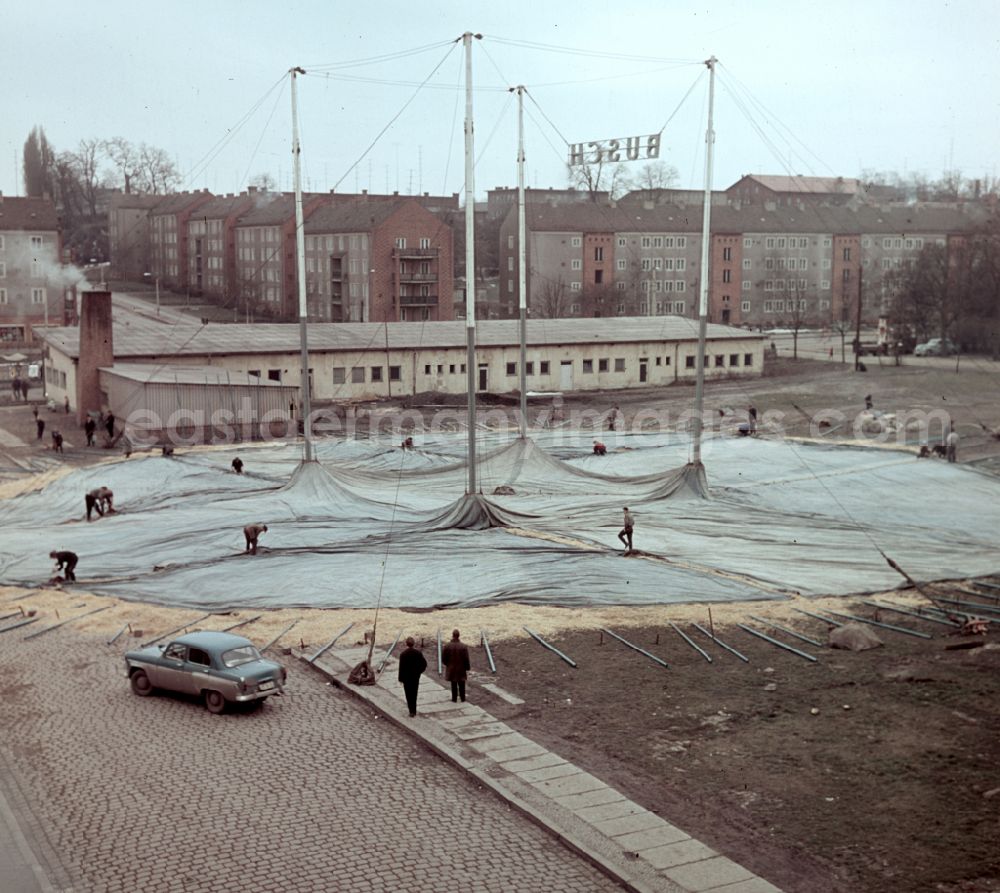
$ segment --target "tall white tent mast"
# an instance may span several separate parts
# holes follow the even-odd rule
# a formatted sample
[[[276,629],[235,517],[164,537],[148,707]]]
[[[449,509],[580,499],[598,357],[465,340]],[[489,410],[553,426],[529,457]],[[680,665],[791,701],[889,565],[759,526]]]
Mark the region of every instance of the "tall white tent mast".
[[[701,466],[701,446],[703,423],[704,385],[704,369],[710,275],[711,212],[713,157],[715,136],[713,126],[715,71],[717,60],[713,55],[705,63],[710,73],[709,86],[708,119],[706,134],[706,151],[704,197],[701,255],[701,269],[699,307],[699,335],[696,368],[695,414],[693,432],[692,465]]]
[[[525,439],[527,424],[526,367],[526,249],[525,240],[526,236],[524,168],[525,161],[523,111],[523,95],[526,89],[522,84],[512,89],[518,94],[518,256],[519,288],[520,380],[520,436]]]
[[[465,179],[466,295],[468,437],[468,495],[476,494],[476,472],[475,449],[476,425],[476,377],[477,373],[475,347],[475,307],[474,180],[473,104],[472,83],[472,38],[481,39],[481,35],[465,32],[462,37],[466,58],[465,170]]]
[[[307,321],[308,313],[305,268],[304,216],[301,183],[301,149],[299,136],[297,100],[297,75],[306,73],[300,66],[290,69],[293,137],[293,156],[295,203],[297,276],[300,329],[301,355],[301,415],[303,426],[304,448],[304,461],[308,462],[313,460],[311,437],[311,408],[309,366],[307,340]]]

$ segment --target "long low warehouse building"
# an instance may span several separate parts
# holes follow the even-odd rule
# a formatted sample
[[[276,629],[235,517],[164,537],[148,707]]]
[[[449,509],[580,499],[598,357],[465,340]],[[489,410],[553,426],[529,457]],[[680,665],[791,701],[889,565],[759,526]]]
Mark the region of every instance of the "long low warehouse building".
[[[87,313],[110,302],[108,293],[90,292],[83,295],[80,326],[37,330],[44,343],[46,392],[60,404],[67,395],[79,414],[89,408],[81,398],[93,371],[119,363],[209,367],[298,389],[301,369],[300,330],[295,324],[169,324],[147,316],[112,322],[110,310]],[[526,378],[528,391],[579,391],[661,387],[696,377],[698,322],[681,317],[640,317],[636,318],[534,319],[527,322]],[[460,321],[415,323],[321,323],[308,325],[308,341],[313,397],[319,401],[355,401],[396,398],[424,393],[464,394],[467,388],[465,323]],[[508,393],[519,389],[519,322],[491,320],[476,322],[476,388],[478,392]],[[764,367],[764,337],[759,333],[722,325],[708,324],[705,363],[706,378],[760,376]]]

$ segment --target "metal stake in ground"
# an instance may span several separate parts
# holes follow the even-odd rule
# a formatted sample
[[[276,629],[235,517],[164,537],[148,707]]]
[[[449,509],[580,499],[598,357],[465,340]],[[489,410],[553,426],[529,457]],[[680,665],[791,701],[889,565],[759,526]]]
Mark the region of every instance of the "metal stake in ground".
[[[243,620],[224,628],[222,631],[226,633],[250,624],[259,619],[261,615],[257,615],[251,618]]]
[[[312,664],[329,649],[347,632],[353,627],[354,623],[350,623],[343,629],[332,639],[307,660],[308,663]]]
[[[812,662],[817,662],[817,658],[814,656],[788,645],[743,624],[737,623],[736,625],[747,633],[764,640],[782,649],[786,650]]]
[[[688,636],[672,621],[667,621],[670,625],[690,646],[701,654],[708,662],[712,662],[712,657],[699,646]]]
[[[621,642],[630,648],[644,655],[665,668],[670,668],[667,662],[654,655],[642,648],[630,642],[607,628],[601,628],[601,632],[605,633]]]
[[[94,614],[112,607],[111,605],[106,605],[64,620],[51,626],[25,636],[24,639],[27,640],[38,637],[46,633],[56,629],[81,618]]]
[[[376,670],[376,674],[380,674],[399,641],[402,635],[402,630],[400,630],[394,642],[386,652]]]
[[[697,623],[693,622],[694,627],[719,645],[745,662],[750,663],[749,659],[741,653],[724,642],[720,639],[716,637],[713,633],[706,630]]]
[[[265,652],[274,645],[288,632],[299,622],[297,618],[289,624],[270,641],[260,648],[261,652]]]
[[[538,634],[526,627],[522,628],[537,641],[546,648],[553,652],[572,667],[577,668],[577,663],[546,641]]]
[[[156,643],[169,636],[188,628],[194,624],[198,623],[207,618],[212,616],[212,612],[207,612],[199,617],[166,632],[161,635],[142,644],[140,647],[148,647]]]
[[[481,640],[487,657],[491,672],[496,673],[496,668],[489,643],[486,635],[485,630],[481,630]]]
[[[749,615],[751,619],[773,628],[781,631],[797,639],[820,648],[825,647],[823,643],[802,634],[761,617],[754,615]]]

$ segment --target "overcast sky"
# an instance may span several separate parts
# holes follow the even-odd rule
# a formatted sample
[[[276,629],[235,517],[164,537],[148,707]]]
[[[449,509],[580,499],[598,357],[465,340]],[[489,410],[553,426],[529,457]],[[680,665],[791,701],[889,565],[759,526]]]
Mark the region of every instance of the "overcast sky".
[[[995,0],[824,2],[633,0],[600,3],[541,0],[490,3],[304,0],[279,3],[256,0],[172,0],[156,4],[107,0],[92,4],[38,0],[4,4],[5,47],[0,59],[4,97],[0,131],[0,192],[23,195],[22,146],[32,126],[41,125],[57,151],[73,149],[81,138],[120,136],[166,149],[181,170],[185,187],[223,193],[245,189],[248,178],[265,171],[291,189],[291,110],[287,70],[295,64],[307,70],[298,83],[305,188],[447,193],[463,191],[464,60],[461,45],[449,46],[467,30],[483,34],[473,52],[477,195],[497,185],[516,185],[516,103],[505,88],[525,84],[527,185],[565,187],[567,143],[664,131],[661,159],[677,168],[682,187],[702,188],[708,77],[702,61],[713,54],[720,60],[715,116],[717,134],[714,185],[722,189],[746,173],[858,176],[863,168],[935,175],[950,167],[969,177],[1000,175],[1000,5]]]

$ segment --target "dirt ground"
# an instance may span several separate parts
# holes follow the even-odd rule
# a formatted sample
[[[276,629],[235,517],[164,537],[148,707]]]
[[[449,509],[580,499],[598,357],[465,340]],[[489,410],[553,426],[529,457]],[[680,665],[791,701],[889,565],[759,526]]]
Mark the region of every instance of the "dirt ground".
[[[948,627],[884,612],[880,619],[931,633],[930,641],[879,629],[885,647],[858,653],[816,648],[776,634],[820,658],[814,664],[753,637],[736,626],[740,622],[767,630],[749,614],[763,616],[825,642],[826,627],[795,610],[849,610],[873,618],[876,612],[849,599],[791,599],[785,602],[743,603],[712,607],[715,634],[749,658],[748,664],[718,647],[692,627],[710,625],[706,606],[571,609],[508,604],[467,610],[379,612],[377,642],[383,653],[399,631],[414,635],[432,650],[438,631],[459,627],[473,648],[474,682],[489,679],[526,700],[514,707],[473,685],[474,697],[496,715],[617,787],[633,798],[791,893],[1000,892],[1000,624],[983,637],[952,636]],[[862,410],[866,393],[883,412],[946,410],[963,437],[958,461],[1000,471],[1000,442],[990,435],[1000,424],[998,363],[970,359],[958,373],[952,363],[870,367],[863,375],[837,363],[780,360],[761,379],[712,382],[706,387],[706,408],[743,410],[748,404],[781,416],[781,427],[762,436],[809,436],[813,413],[831,408],[852,417]],[[142,641],[187,623],[214,629],[252,619],[243,631],[261,645],[295,623],[278,644],[319,648],[350,622],[351,645],[376,623],[373,610],[240,612],[206,619],[190,611],[98,598],[79,591],[0,589],[0,616],[35,610],[35,629],[75,617],[57,636],[78,630]],[[35,488],[78,465],[120,457],[79,447],[76,435],[58,461],[34,440],[29,406],[0,406],[0,426],[29,443],[25,450],[5,449],[0,499]],[[623,392],[580,397],[567,406],[620,405],[629,423],[639,410],[689,408],[694,388],[678,387],[655,392]],[[523,632],[527,625],[579,664],[574,669]],[[608,628],[670,663],[666,669],[602,631]],[[495,680],[479,641],[485,629],[498,666]],[[936,591],[968,599],[969,582],[936,586]],[[673,621],[713,657],[710,664],[670,626]],[[913,591],[886,596],[898,603],[927,604]],[[22,474],[44,456],[44,475]],[[905,435],[885,446],[914,450]],[[849,440],[850,426],[823,437]],[[981,648],[950,649],[966,641],[984,642]]]

